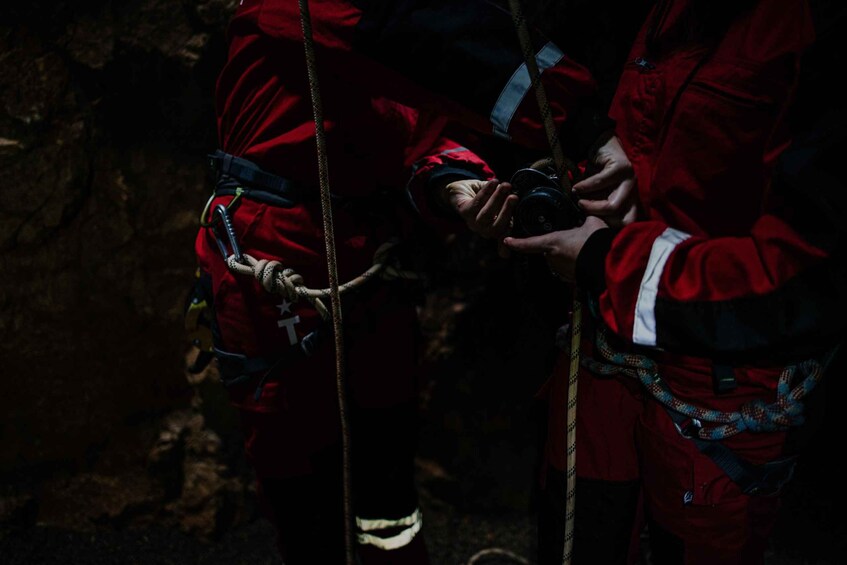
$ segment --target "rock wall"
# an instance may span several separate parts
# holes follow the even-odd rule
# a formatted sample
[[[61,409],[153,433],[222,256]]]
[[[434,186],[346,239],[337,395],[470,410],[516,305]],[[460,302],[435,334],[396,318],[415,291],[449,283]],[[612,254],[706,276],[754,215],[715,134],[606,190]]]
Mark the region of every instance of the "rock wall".
[[[35,2],[0,7],[0,339],[3,377],[0,381],[0,473],[15,493],[0,504],[0,516],[95,525],[98,520],[128,520],[164,499],[178,515],[181,505],[200,508],[213,492],[243,488],[221,478],[220,437],[203,422],[201,394],[183,376],[184,339],[181,324],[183,302],[194,272],[193,242],[198,214],[210,189],[203,158],[215,145],[212,95],[215,75],[224,58],[223,26],[236,5],[236,0]],[[167,477],[162,463],[177,450],[185,451],[179,477]],[[184,524],[187,530],[211,528]]]

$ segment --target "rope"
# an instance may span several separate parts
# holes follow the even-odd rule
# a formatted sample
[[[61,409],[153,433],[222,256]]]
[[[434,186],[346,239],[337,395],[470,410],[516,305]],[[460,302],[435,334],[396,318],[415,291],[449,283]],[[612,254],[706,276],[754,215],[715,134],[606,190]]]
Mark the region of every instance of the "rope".
[[[511,551],[499,548],[486,548],[474,554],[466,563],[466,565],[476,565],[491,557],[504,557],[522,565],[529,565],[532,563],[528,560]]]
[[[572,325],[567,404],[566,514],[564,544],[562,561],[564,565],[570,565],[573,554],[575,507],[576,465],[576,429],[577,383],[578,379],[582,316],[582,305],[578,295],[578,290],[574,288],[572,308]],[[517,32],[526,65],[528,69],[547,137],[563,189],[570,193],[571,186],[568,174],[568,162],[564,154],[544,87],[541,81],[541,74],[538,68],[526,19],[519,0],[509,0],[514,25]]]
[[[604,362],[586,358],[584,365],[593,372],[602,375],[622,374],[639,380],[655,399],[669,408],[692,419],[698,438],[705,440],[723,440],[745,431],[756,433],[786,430],[791,427],[801,425],[804,421],[802,399],[815,388],[824,373],[822,364],[813,358],[787,367],[781,372],[777,385],[777,399],[771,403],[758,399],[743,404],[738,411],[722,411],[703,408],[683,401],[673,395],[667,383],[660,377],[656,362],[645,356],[634,354],[626,354],[614,351],[606,339],[605,330],[600,329],[597,334],[597,349]],[[798,375],[803,375],[802,379],[794,388],[790,387]]]
[[[531,86],[535,93],[545,131],[562,186],[568,193],[572,187],[568,175],[568,168],[572,163],[565,157],[546,94],[546,90],[541,82],[541,73],[538,68],[526,18],[519,0],[509,0],[510,8],[524,58],[531,80]]]
[[[296,302],[302,298],[308,300],[315,308],[324,320],[330,320],[330,313],[322,300],[331,296],[332,288],[314,289],[306,287],[303,277],[290,268],[284,268],[279,261],[263,259],[259,260],[248,254],[242,254],[242,262],[238,262],[233,254],[228,257],[226,263],[230,271],[241,275],[252,276],[267,292],[280,294],[292,302]],[[378,275],[383,279],[401,278],[406,279],[418,278],[415,273],[403,270],[390,264],[391,253],[399,244],[399,240],[392,239],[379,247],[375,253],[373,265],[356,278],[338,286],[339,295],[361,286]]]
[[[298,0],[304,41],[304,46],[315,125],[321,204],[326,251],[336,359],[336,387],[341,430],[344,532],[345,554],[347,565],[355,565],[354,548],[351,473],[351,444],[345,387],[344,370],[341,298],[339,287],[330,191],[322,106],[318,79],[311,19],[308,0]]]

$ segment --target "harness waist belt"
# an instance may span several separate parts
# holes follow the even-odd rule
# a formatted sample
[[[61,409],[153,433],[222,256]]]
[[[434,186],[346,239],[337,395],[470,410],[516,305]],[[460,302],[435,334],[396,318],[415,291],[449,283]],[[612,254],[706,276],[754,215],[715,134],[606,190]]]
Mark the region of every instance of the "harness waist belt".
[[[265,171],[249,160],[231,155],[218,149],[214,154],[208,155],[208,163],[217,181],[216,190],[216,195],[235,195],[240,188],[246,197],[248,195],[257,200],[284,207],[289,208],[294,206],[303,199],[304,193],[301,186],[289,179]]]

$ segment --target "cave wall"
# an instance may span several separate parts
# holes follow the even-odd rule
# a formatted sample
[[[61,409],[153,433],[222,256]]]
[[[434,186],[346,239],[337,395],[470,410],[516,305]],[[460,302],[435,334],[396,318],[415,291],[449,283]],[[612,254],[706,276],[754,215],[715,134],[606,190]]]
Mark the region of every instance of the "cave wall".
[[[185,348],[181,321],[183,305],[194,271],[193,242],[199,213],[211,188],[203,157],[215,147],[213,93],[215,76],[225,57],[224,27],[237,2],[229,0],[97,2],[28,2],[0,7],[0,326],[0,357],[4,373],[0,383],[0,471],[5,491],[0,493],[0,520],[16,512],[44,520],[85,521],[86,517],[62,508],[92,499],[94,516],[117,516],[129,509],[180,498],[185,481],[211,482],[184,476],[170,477],[162,464],[176,450],[212,465],[209,477],[221,471],[220,437],[209,429],[202,403],[214,402],[183,375]]]

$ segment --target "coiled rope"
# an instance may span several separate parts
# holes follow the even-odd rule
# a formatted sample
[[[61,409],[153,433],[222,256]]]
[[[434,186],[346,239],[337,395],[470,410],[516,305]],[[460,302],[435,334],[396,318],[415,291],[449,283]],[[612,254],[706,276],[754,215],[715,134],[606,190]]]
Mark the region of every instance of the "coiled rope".
[[[603,361],[585,359],[583,365],[596,374],[605,375],[621,374],[637,379],[651,394],[658,401],[669,408],[692,419],[697,436],[704,440],[723,440],[745,431],[756,432],[782,431],[802,424],[804,420],[802,399],[815,388],[824,374],[823,365],[813,358],[784,368],[778,380],[776,401],[770,403],[757,399],[744,404],[736,411],[727,412],[699,407],[683,401],[674,396],[668,385],[660,376],[656,362],[643,355],[618,353],[610,346],[604,328],[597,331],[596,348]],[[802,374],[800,382],[792,389],[792,383]]]

